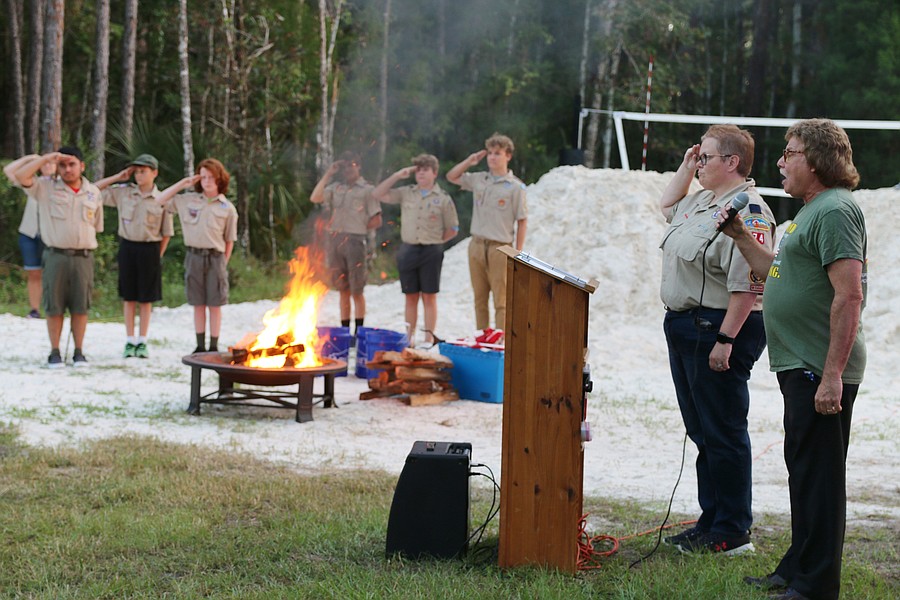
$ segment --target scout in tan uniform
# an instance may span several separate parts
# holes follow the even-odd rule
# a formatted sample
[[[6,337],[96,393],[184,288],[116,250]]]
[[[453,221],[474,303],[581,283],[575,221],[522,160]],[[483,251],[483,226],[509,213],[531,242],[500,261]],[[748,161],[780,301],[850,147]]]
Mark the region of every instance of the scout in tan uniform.
[[[19,228],[18,244],[23,257],[23,264],[26,275],[28,297],[30,306],[29,318],[40,318],[41,292],[42,285],[41,281],[42,275],[41,259],[44,247],[39,234],[38,209],[37,202],[26,192],[26,202]],[[14,186],[22,187],[14,175],[18,168],[28,162],[40,158],[38,154],[24,156],[9,163],[4,167],[3,172]],[[56,162],[47,162],[41,168],[42,177],[52,178],[56,172]]]
[[[351,320],[351,297],[353,302],[356,328],[363,327],[365,315],[365,300],[363,292],[368,273],[366,244],[368,231],[381,227],[381,210],[379,202],[371,196],[372,186],[360,176],[360,156],[352,152],[344,152],[339,160],[332,164],[314,188],[310,200],[316,204],[323,204],[330,214],[326,229],[330,238],[327,258],[333,286],[340,292],[340,312],[342,326],[349,327]],[[331,183],[339,172],[341,181]]]
[[[413,347],[417,321],[418,305],[420,298],[423,305],[425,333],[425,343],[428,347],[434,344],[433,334],[437,321],[437,295],[439,291],[441,270],[444,253],[444,243],[455,237],[460,229],[455,205],[449,195],[436,184],[439,167],[438,159],[434,155],[422,154],[412,159],[413,166],[401,169],[376,186],[372,193],[375,198],[387,204],[401,204],[401,236],[402,244],[397,254],[397,261],[402,291],[405,295],[405,316],[409,329],[409,343]],[[392,189],[395,183],[414,176],[417,184]]]
[[[45,246],[42,259],[43,270],[42,283],[43,300],[51,349],[48,368],[62,368],[65,364],[59,348],[65,310],[69,310],[71,331],[74,339],[73,365],[77,367],[88,366],[83,351],[83,343],[90,305],[94,274],[93,251],[97,246],[96,232],[103,232],[103,208],[100,190],[83,177],[85,167],[80,149],[73,147],[62,147],[56,152],[46,154],[23,165],[16,171],[15,176],[22,186],[37,202],[41,236]],[[34,177],[43,165],[57,162],[58,179]]]
[[[220,161],[210,158],[201,161],[197,168],[198,174],[184,179],[166,189],[158,196],[157,201],[164,205],[171,203],[171,210],[178,213],[182,226],[186,249],[185,264],[185,284],[188,303],[194,306],[194,320],[197,343],[194,353],[205,351],[206,314],[208,308],[210,337],[208,351],[216,351],[221,327],[221,306],[227,304],[229,288],[227,267],[237,236],[237,210],[226,197],[230,176]],[[192,186],[196,188],[194,192],[176,195],[180,191]]]
[[[751,499],[751,449],[747,421],[750,398],[747,384],[753,367],[766,345],[761,307],[764,277],[753,272],[731,239],[717,233],[717,215],[740,193],[747,193],[750,202],[737,217],[747,224],[760,244],[773,249],[775,224],[771,210],[757,193],[753,180],[748,178],[753,162],[755,144],[750,134],[733,125],[713,125],[701,139],[701,143],[687,148],[682,163],[663,193],[659,206],[669,225],[661,244],[663,255],[661,301],[667,307],[664,326],[673,381],[686,432],[697,447],[698,503],[702,511],[695,526],[665,540],[683,552],[707,551],[734,554],[753,550],[749,533],[752,522]],[[703,190],[689,193],[696,173]]]
[[[160,193],[155,183],[158,172],[158,160],[150,154],[143,154],[130,163],[127,168],[115,175],[96,182],[97,187],[102,190],[104,205],[116,207],[118,212],[118,234],[120,241],[118,256],[118,292],[123,301],[123,309],[127,339],[123,356],[127,358],[131,357],[148,358],[147,338],[153,303],[162,299],[161,268],[161,258],[173,233],[173,215],[155,200]],[[140,336],[134,336],[135,313],[138,306],[140,317]],[[136,183],[108,187],[114,183],[127,181],[133,175]]]
[[[470,276],[474,294],[476,328],[480,330],[490,327],[489,298],[492,294],[495,313],[495,328],[505,329],[506,301],[506,257],[496,249],[504,245],[514,245],[517,250],[523,250],[527,228],[526,186],[507,168],[515,149],[512,140],[506,136],[496,133],[485,141],[485,149],[472,154],[449,171],[446,177],[449,181],[473,193],[473,210],[470,230],[471,238],[468,250]],[[488,172],[466,173],[468,169],[476,165],[487,156]]]

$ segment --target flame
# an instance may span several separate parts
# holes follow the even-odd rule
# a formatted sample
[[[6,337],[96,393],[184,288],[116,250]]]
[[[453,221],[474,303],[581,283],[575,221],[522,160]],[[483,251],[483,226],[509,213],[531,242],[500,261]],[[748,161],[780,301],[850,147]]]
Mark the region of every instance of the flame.
[[[322,344],[319,341],[316,325],[319,306],[329,287],[318,278],[307,248],[301,247],[295,250],[295,258],[290,261],[289,265],[292,276],[287,292],[276,308],[269,311],[263,317],[264,329],[248,347],[251,352],[277,348],[286,344],[303,344],[305,348],[300,363],[293,366],[301,368],[320,366],[325,363],[317,356]],[[245,365],[258,368],[282,368],[286,365],[287,354],[263,355],[249,359]]]

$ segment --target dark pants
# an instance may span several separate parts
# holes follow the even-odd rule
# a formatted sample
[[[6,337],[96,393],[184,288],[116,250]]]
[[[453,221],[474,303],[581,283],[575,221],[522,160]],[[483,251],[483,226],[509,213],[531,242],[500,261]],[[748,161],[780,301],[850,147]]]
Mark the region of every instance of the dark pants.
[[[789,476],[792,532],[791,545],[775,571],[797,591],[814,600],[833,600],[839,597],[841,568],[846,512],[846,458],[849,441],[853,407],[859,385],[844,384],[841,402],[842,412],[832,415],[822,415],[815,411],[814,398],[821,379],[808,371],[795,369],[778,373],[778,379],[784,399],[785,460]]]
[[[727,372],[716,372],[709,369],[709,355],[715,343],[715,336],[725,314],[724,310],[703,309],[699,315],[713,324],[711,331],[700,331],[695,323],[696,311],[666,312],[664,327],[668,345],[670,366],[680,409],[687,433],[698,449],[696,468],[698,483],[698,500],[702,511],[697,524],[700,529],[730,536],[743,535],[748,531],[752,522],[751,469],[752,458],[747,419],[750,398],[747,384],[751,370],[766,345],[762,313],[752,311],[734,341]]]

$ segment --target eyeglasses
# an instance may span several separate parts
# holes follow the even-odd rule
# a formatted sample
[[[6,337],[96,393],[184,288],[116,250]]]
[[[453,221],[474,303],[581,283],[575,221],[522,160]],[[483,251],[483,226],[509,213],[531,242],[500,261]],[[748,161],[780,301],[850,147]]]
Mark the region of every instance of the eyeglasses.
[[[792,150],[785,148],[783,151],[783,158],[786,163],[789,160],[790,156],[794,154],[804,154],[804,151]]]
[[[710,158],[716,157],[720,157],[724,158],[729,157],[734,155],[732,154],[707,154],[705,153],[698,156],[698,163],[702,166],[706,166]]]

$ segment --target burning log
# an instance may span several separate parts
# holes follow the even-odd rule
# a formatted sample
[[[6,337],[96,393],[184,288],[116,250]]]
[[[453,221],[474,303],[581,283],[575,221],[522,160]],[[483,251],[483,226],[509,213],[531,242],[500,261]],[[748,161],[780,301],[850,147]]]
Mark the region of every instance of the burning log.
[[[379,376],[368,380],[370,391],[360,393],[360,401],[383,397],[400,396],[410,406],[438,404],[459,399],[458,394],[450,383],[450,374],[446,371],[454,366],[448,357],[408,348],[400,352],[387,351],[375,353],[374,359],[366,364],[367,368],[380,371]]]
[[[298,343],[293,343],[289,340],[283,340],[283,336],[278,338],[279,345],[274,347],[255,349],[242,348],[234,347],[230,348],[232,355],[231,364],[245,364],[249,361],[265,357],[279,356],[283,355],[286,357],[284,367],[292,367],[300,363],[305,349],[304,344]]]

